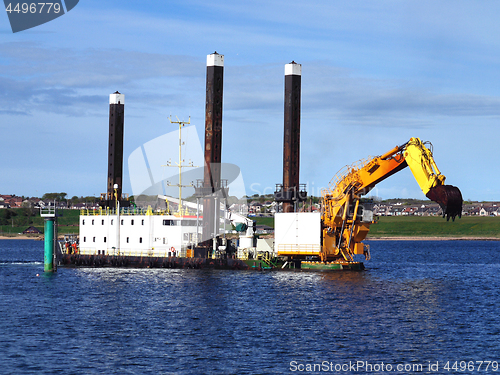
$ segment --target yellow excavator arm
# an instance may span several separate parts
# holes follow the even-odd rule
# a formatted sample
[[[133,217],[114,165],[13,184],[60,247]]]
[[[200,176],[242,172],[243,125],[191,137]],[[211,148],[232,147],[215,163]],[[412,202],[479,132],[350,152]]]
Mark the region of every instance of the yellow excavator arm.
[[[321,259],[326,262],[342,258],[346,261],[353,261],[352,254],[367,254],[367,247],[361,242],[366,236],[373,221],[373,216],[369,214],[370,210],[364,208],[360,201],[361,196],[367,194],[375,185],[408,166],[425,195],[430,199],[438,203],[442,207],[443,216],[454,220],[456,216],[461,217],[462,205],[462,196],[460,191],[457,187],[444,184],[445,176],[441,174],[434,160],[430,143],[423,143],[419,138],[412,138],[402,146],[397,146],[383,155],[359,162],[340,171],[332,180],[328,188],[322,191],[322,240]]]
[[[417,138],[411,138],[404,151],[406,161],[419,185],[426,196],[433,201],[437,202],[442,207],[443,216],[449,220],[450,216],[454,220],[456,216],[461,217],[463,199],[460,191],[457,187],[450,185],[445,185],[445,176],[441,174],[436,164],[432,155],[432,151],[428,148]]]
[[[445,176],[441,174],[435,162],[431,151],[424,145],[420,139],[416,138],[411,138],[409,142],[405,146],[403,151],[405,160],[409,167],[412,173],[424,194],[428,194],[429,190],[439,185],[444,185]]]

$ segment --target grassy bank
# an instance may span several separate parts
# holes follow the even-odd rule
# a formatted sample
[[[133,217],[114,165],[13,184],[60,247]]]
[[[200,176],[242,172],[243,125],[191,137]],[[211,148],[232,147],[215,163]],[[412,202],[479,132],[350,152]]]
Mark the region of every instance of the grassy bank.
[[[386,217],[380,217],[378,223],[371,226],[368,238],[393,237],[463,237],[490,238],[500,238],[500,217],[489,217],[469,216],[447,222],[443,217],[427,216],[422,217],[418,216],[388,216]],[[255,217],[251,219],[256,220],[257,224],[263,224],[274,227],[274,219],[271,217]]]
[[[464,237],[493,238],[500,238],[500,217],[490,217],[468,216],[448,222],[441,217],[426,216],[422,217],[416,216],[402,216],[394,217],[388,216],[379,218],[379,222],[370,227],[369,238],[386,237]]]
[[[44,219],[40,215],[39,210],[23,208],[16,209],[0,209],[0,236],[13,236],[23,232],[26,229],[31,226],[35,227],[43,233],[44,227]],[[63,216],[58,218],[58,230],[59,234],[67,234],[78,233],[79,216],[80,212],[79,210],[61,210]]]
[[[256,217],[251,217],[249,218],[255,221],[256,221],[256,225],[265,225],[274,228],[274,216],[267,217],[262,217],[254,216]]]
[[[500,217],[490,217],[468,216],[448,222],[440,217],[399,216],[395,217],[379,217],[379,222],[371,226],[368,238],[393,237],[465,237],[488,238],[500,238]],[[15,235],[22,232],[30,226],[34,226],[43,232],[44,220],[39,214],[38,210],[34,212],[29,212],[25,209],[8,209],[0,209],[0,235]],[[62,210],[63,216],[58,218],[59,228],[59,234],[78,233],[79,210]],[[251,217],[260,225],[274,226],[274,217]]]

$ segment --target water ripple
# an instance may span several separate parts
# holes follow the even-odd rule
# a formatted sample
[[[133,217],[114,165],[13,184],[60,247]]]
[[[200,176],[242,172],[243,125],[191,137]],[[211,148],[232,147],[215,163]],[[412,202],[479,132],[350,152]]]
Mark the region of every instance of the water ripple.
[[[346,363],[350,361],[426,364],[430,361],[481,360],[497,360],[500,351],[498,305],[500,244],[478,242],[378,241],[371,244],[373,259],[365,272],[268,272],[164,269],[61,269],[54,275],[43,275],[43,244],[33,241],[18,241],[7,246],[0,242],[0,259],[5,260],[0,269],[0,331],[2,335],[0,342],[0,373],[121,374],[278,374],[290,372],[290,363]],[[478,263],[472,262],[473,256],[482,260]]]

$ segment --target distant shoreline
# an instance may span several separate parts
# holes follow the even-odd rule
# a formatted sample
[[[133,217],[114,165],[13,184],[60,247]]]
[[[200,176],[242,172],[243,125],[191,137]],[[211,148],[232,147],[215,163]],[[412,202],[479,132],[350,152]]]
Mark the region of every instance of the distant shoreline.
[[[33,240],[42,240],[44,239],[43,235],[31,236],[24,235],[20,235],[2,236],[0,234],[0,240],[13,239],[22,240],[26,239]]]
[[[500,238],[496,237],[478,237],[464,236],[460,237],[444,236],[440,237],[436,236],[384,236],[377,237],[368,237],[364,240],[369,241],[382,241],[380,240],[389,241],[393,240],[396,241],[448,241],[452,240],[459,241],[466,241],[470,240],[481,241],[500,241]],[[36,236],[20,235],[13,235],[11,236],[0,236],[0,240],[12,239],[25,240],[36,240],[43,241],[44,238],[43,235]]]
[[[368,237],[364,240],[369,241],[389,240],[412,241],[424,240],[433,241],[452,241],[450,240],[459,241],[467,241],[471,240],[480,241],[500,241],[500,238],[496,237],[484,237],[462,236],[458,237],[446,236],[414,236],[389,236],[391,237],[383,236],[378,237]]]

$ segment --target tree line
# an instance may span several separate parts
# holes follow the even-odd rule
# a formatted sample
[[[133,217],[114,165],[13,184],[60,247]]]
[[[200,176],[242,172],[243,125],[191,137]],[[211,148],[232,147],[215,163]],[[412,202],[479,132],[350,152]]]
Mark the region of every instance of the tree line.
[[[92,203],[97,201],[100,200],[100,197],[90,196],[83,197],[82,195],[81,197],[75,196],[69,198],[67,193],[63,192],[59,193],[47,193],[43,195],[41,199],[44,201],[48,201],[65,202],[70,202],[74,204],[79,203]]]

